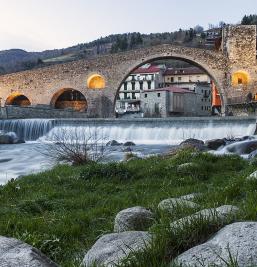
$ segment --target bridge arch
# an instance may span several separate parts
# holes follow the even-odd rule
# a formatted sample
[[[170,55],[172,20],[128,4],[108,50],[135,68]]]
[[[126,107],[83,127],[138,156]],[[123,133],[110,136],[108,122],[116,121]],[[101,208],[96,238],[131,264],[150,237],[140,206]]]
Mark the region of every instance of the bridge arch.
[[[50,102],[50,104],[53,108],[60,109],[71,109],[75,111],[82,112],[86,112],[88,104],[85,96],[79,91],[72,88],[64,88],[59,90],[58,90],[53,96]]]
[[[206,72],[214,83],[217,88],[218,91],[221,99],[222,113],[223,114],[225,114],[225,106],[227,102],[226,93],[225,95],[225,90],[222,79],[224,78],[224,69],[222,73],[214,67],[212,67],[210,63],[208,66],[208,60],[204,61],[205,57],[199,57],[199,59],[196,57],[188,56],[186,52],[185,51],[185,55],[183,54],[167,53],[164,55],[162,54],[158,54],[152,55],[137,61],[131,64],[130,65],[119,81],[116,88],[117,88],[114,101],[113,111],[115,111],[115,104],[117,100],[119,93],[119,91],[122,85],[126,80],[129,75],[134,71],[145,64],[160,60],[170,59],[183,61],[191,64]]]
[[[24,107],[25,106],[30,106],[31,104],[31,102],[28,97],[23,94],[19,92],[13,92],[12,94],[8,96],[5,102],[5,105],[12,105]]]

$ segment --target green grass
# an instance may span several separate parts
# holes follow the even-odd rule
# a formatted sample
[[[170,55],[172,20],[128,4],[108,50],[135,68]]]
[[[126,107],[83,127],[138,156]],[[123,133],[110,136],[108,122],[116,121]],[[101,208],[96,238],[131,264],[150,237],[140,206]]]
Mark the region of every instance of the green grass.
[[[58,166],[52,170],[40,174],[27,176],[19,180],[10,182],[0,188],[0,235],[18,238],[40,249],[48,256],[62,266],[66,267],[79,266],[85,253],[101,235],[112,232],[115,215],[122,209],[138,205],[146,207],[154,211],[156,215],[155,223],[149,231],[156,233],[156,238],[150,249],[144,253],[139,253],[130,260],[130,266],[165,266],[180,253],[195,245],[208,239],[211,235],[223,226],[217,221],[197,221],[192,225],[175,232],[169,229],[170,222],[188,215],[193,211],[186,209],[179,209],[171,215],[158,213],[157,206],[160,201],[166,198],[175,197],[195,192],[200,192],[204,195],[197,200],[202,209],[228,204],[237,205],[241,210],[238,220],[257,220],[257,182],[248,182],[244,179],[257,168],[253,165],[236,156],[216,156],[205,153],[192,153],[192,151],[183,151],[172,157],[154,157],[143,160],[134,160],[127,163],[118,164],[112,163],[107,165],[95,164],[80,167]],[[187,162],[197,163],[191,169],[183,172],[177,170],[178,165]],[[122,266],[128,266],[126,260]]]

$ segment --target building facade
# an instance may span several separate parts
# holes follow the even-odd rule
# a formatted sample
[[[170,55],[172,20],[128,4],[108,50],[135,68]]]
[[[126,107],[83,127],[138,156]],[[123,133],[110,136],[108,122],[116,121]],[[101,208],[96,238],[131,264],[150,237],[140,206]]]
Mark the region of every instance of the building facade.
[[[164,82],[163,73],[165,70],[165,66],[161,65],[155,65],[147,64],[137,69],[127,77],[127,78],[120,88],[118,97],[116,103],[115,109],[117,113],[121,115],[123,114],[136,113],[140,112],[140,104],[141,96],[140,92],[147,90],[153,90],[159,88]]]
[[[193,116],[197,115],[197,105],[196,107],[197,100],[197,96],[195,92],[185,89],[177,87],[167,87],[154,90],[147,90],[141,92],[141,110],[144,117],[159,117],[180,116]]]
[[[195,67],[190,67],[188,68],[180,68],[168,69],[163,73],[164,79],[164,86],[174,86],[184,88],[191,90],[195,89],[197,83],[209,83],[210,85],[210,78],[207,73],[200,69]]]

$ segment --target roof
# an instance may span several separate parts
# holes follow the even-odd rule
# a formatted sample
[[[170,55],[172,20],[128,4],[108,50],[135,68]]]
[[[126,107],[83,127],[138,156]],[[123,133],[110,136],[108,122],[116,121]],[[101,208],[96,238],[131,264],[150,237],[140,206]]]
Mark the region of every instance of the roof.
[[[185,75],[202,74],[206,74],[206,72],[201,69],[200,69],[196,67],[190,67],[186,68],[182,68],[168,69],[165,71],[163,75],[165,76],[170,75]]]
[[[161,69],[160,67],[155,65],[152,65],[146,68],[144,67],[139,67],[138,69],[134,70],[132,74],[143,74],[154,73],[158,73],[162,70]]]
[[[195,92],[187,89],[178,87],[170,86],[168,87],[160,88],[152,90],[145,90],[144,93],[151,92],[155,92],[166,91],[174,93],[190,93],[195,94]]]

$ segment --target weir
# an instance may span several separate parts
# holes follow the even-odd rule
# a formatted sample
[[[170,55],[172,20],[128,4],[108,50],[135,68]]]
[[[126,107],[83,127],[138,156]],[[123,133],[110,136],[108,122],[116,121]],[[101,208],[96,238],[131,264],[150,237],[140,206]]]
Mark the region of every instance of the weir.
[[[101,138],[107,141],[112,140],[116,140],[119,142],[132,141],[138,144],[166,144],[175,145],[184,140],[190,138],[194,138],[204,140],[228,137],[240,137],[254,134],[256,129],[256,119],[248,117],[246,118],[231,117],[221,118],[220,117],[206,118],[202,117],[198,118],[183,117],[179,118],[157,119],[132,119],[128,120],[116,119],[80,119],[73,120],[65,119],[35,119],[13,120],[4,120],[0,121],[0,130],[7,132],[15,132],[18,136],[26,141],[57,141],[64,134],[68,135],[72,138],[78,138],[82,139],[88,136],[97,134],[97,138]]]

